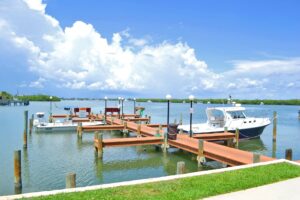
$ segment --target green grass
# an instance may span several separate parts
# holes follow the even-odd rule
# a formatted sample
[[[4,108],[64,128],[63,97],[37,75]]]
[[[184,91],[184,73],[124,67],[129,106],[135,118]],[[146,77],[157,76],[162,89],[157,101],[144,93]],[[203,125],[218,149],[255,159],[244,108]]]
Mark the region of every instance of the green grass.
[[[188,178],[184,178],[170,181],[166,181],[130,186],[125,186],[113,188],[82,192],[62,194],[42,197],[34,198],[35,199],[51,200],[54,199],[140,199],[151,199],[155,200],[160,199],[199,199],[207,197],[245,189],[263,185],[280,181],[300,176],[300,167],[286,163],[279,163],[277,164],[269,165],[221,173],[208,175],[199,176]]]

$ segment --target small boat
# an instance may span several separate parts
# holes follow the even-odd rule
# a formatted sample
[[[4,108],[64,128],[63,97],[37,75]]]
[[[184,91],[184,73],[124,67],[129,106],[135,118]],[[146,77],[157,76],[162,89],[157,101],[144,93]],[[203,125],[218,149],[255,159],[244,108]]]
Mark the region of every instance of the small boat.
[[[72,119],[67,118],[69,117],[63,119],[63,121],[59,120],[55,120],[54,122],[47,122],[47,120],[45,118],[45,113],[41,112],[39,112],[35,114],[36,118],[33,122],[33,126],[35,127],[36,132],[67,132],[76,131],[78,124],[78,122],[73,122]],[[100,121],[91,121],[89,122],[82,122],[82,126],[92,126],[103,125],[104,123]]]
[[[195,124],[192,125],[192,130],[193,134],[210,133],[215,133],[224,132],[226,126],[228,131],[234,133],[238,127],[241,139],[248,139],[260,137],[265,127],[270,124],[270,118],[263,118],[247,117],[244,112],[246,109],[240,106],[235,106],[233,107],[220,107],[208,108],[206,109],[207,119],[207,123]],[[181,129],[185,132],[190,132],[190,125],[180,125],[177,129]]]

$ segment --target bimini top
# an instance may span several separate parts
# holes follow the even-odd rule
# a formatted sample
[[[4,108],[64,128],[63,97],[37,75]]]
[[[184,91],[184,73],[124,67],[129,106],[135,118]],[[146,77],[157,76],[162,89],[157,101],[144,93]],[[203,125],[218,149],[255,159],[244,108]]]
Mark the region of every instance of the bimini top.
[[[226,112],[235,111],[245,111],[245,107],[236,106],[234,107],[219,107],[207,108],[207,110],[218,110]]]

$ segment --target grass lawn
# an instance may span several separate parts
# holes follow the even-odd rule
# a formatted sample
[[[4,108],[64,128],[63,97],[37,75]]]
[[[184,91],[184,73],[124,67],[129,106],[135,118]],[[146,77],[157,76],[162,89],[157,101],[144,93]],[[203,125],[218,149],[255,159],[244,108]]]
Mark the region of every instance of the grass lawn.
[[[71,193],[34,198],[35,199],[51,200],[52,199],[140,199],[185,199],[199,199],[207,197],[245,189],[263,185],[280,181],[300,176],[300,167],[286,163],[279,163],[277,164],[269,165],[250,168],[227,172],[179,179],[170,181],[164,181],[160,182],[143,184],[139,185],[127,186],[83,192]]]

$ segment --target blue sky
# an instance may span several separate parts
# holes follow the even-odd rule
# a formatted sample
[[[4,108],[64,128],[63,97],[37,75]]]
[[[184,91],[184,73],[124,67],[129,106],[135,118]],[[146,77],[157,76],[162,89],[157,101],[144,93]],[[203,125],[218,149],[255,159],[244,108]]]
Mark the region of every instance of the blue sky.
[[[225,98],[229,93],[238,98],[300,98],[300,26],[299,1],[239,1],[235,0],[219,1],[170,1],[106,0],[102,1],[92,0],[82,1],[60,0],[12,0],[4,0],[0,5],[0,35],[0,62],[3,72],[0,76],[2,90],[25,93],[45,93],[69,97],[74,96],[103,97],[104,95],[113,96],[162,97],[169,93],[176,97],[185,97],[191,94],[201,98],[217,97]]]

